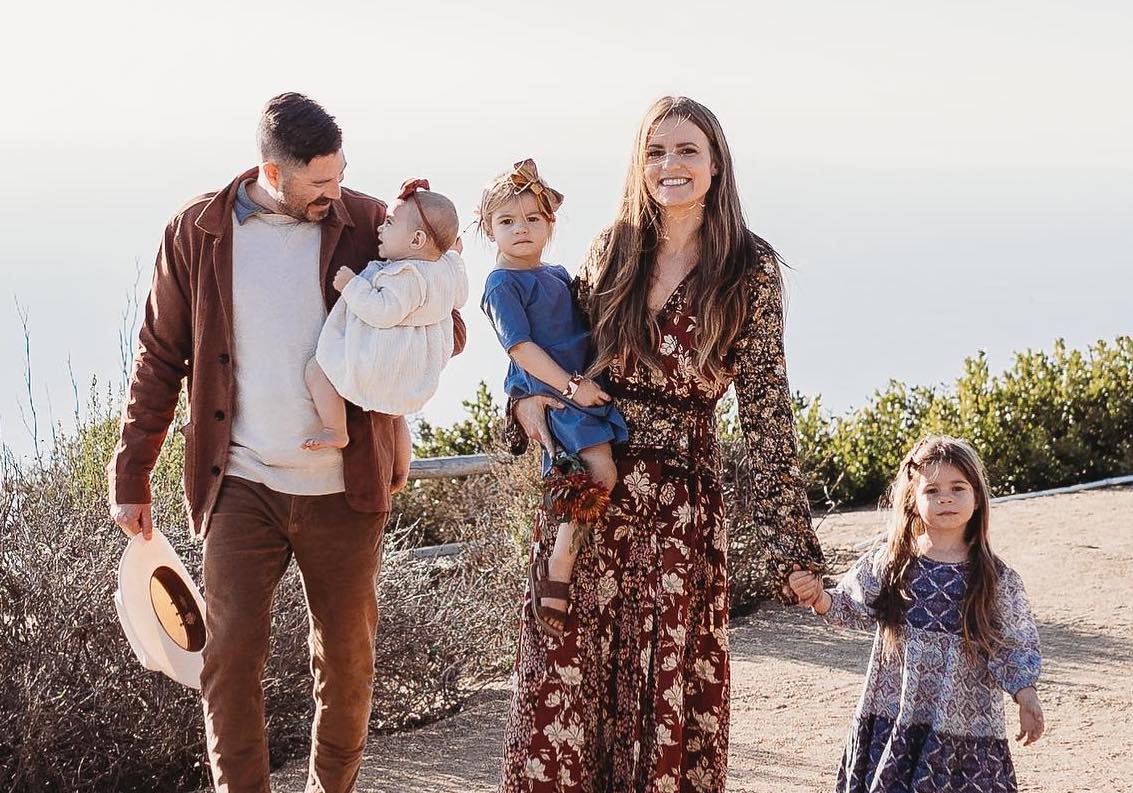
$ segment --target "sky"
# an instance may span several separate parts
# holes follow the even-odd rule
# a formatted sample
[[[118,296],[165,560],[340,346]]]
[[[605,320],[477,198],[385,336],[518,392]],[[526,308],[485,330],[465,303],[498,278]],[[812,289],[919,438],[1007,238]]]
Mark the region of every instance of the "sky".
[[[266,99],[292,89],[321,101],[343,127],[347,186],[389,200],[405,178],[423,177],[454,200],[467,224],[485,181],[524,157],[535,157],[542,175],[567,197],[547,259],[574,271],[589,241],[615,214],[639,117],[658,95],[686,94],[709,106],[720,119],[731,146],[748,225],[777,248],[789,264],[786,345],[791,386],[840,413],[861,405],[891,378],[919,384],[945,383],[959,375],[964,357],[986,349],[994,368],[1008,367],[1013,351],[1051,347],[1056,337],[1078,347],[1133,332],[1133,104],[1128,99],[1133,69],[1133,9],[1118,2],[823,2],[324,3],[103,3],[24,4],[5,12],[6,43],[0,52],[7,120],[0,128],[0,342],[0,440],[22,455],[32,448],[26,417],[24,312],[41,438],[51,417],[71,426],[76,382],[82,402],[92,378],[114,386],[121,378],[120,334],[135,284],[144,300],[162,227],[183,203],[257,164],[254,127]],[[471,290],[468,351],[451,362],[423,416],[434,423],[456,420],[481,379],[500,396],[507,361],[476,304],[494,257],[485,242],[466,238]]]

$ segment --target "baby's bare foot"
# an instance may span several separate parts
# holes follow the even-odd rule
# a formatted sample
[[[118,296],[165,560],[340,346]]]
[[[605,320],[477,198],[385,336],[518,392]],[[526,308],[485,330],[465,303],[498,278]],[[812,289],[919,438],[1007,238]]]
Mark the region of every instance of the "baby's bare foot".
[[[329,428],[324,428],[313,436],[309,438],[302,444],[301,448],[305,450],[314,451],[320,450],[326,448],[344,448],[348,442],[348,433],[344,430],[337,430]]]

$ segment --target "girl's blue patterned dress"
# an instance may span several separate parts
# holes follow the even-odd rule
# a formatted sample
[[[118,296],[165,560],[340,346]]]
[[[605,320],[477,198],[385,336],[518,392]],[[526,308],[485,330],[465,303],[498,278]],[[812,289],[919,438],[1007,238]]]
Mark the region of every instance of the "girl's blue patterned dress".
[[[837,784],[838,793],[1005,793],[1018,790],[1005,729],[1003,690],[1010,694],[1037,683],[1041,662],[1037,629],[1019,575],[1000,562],[998,608],[1004,644],[991,657],[969,658],[962,649],[961,606],[966,587],[966,563],[951,564],[920,557],[910,566],[909,589],[913,598],[906,611],[900,657],[892,659],[883,657],[880,634],[876,633],[864,688],[846,744]],[[881,587],[875,566],[882,548],[860,558],[832,592],[833,604],[825,619],[834,624],[866,630],[877,628],[872,605]]]
[[[505,352],[521,342],[532,342],[539,346],[567,373],[584,373],[591,360],[590,336],[586,321],[571,294],[571,277],[563,267],[556,265],[541,265],[532,269],[518,270],[496,268],[487,278],[480,306],[491,322]],[[566,408],[548,410],[548,425],[558,444],[568,453],[577,454],[581,449],[604,443],[623,443],[628,440],[628,430],[624,418],[611,404],[593,407],[583,407],[564,398],[558,390],[529,374],[512,360],[505,381],[505,392],[513,399],[534,395],[552,396],[564,403]],[[544,453],[544,470],[549,467],[549,458]]]

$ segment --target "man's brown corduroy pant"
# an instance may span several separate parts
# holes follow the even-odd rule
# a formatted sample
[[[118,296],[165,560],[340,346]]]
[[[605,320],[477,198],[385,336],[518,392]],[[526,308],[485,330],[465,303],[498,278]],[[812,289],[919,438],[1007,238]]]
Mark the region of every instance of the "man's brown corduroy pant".
[[[208,750],[217,793],[270,793],[262,677],[268,652],[271,606],[276,586],[294,555],[302,578],[310,620],[309,640],[315,707],[307,793],[349,793],[355,786],[367,734],[373,682],[375,636],[378,619],[376,580],[381,561],[382,533],[388,514],[357,513],[348,506],[343,493],[318,496],[288,496],[246,479],[225,477],[210,521],[204,544],[204,596],[206,607],[206,640],[201,681]]]

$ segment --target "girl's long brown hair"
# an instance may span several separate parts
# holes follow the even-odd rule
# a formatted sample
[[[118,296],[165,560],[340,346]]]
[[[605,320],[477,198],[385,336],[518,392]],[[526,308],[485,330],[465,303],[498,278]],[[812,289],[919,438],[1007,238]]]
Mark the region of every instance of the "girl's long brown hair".
[[[964,650],[971,655],[991,653],[1002,641],[996,604],[1000,562],[990,548],[988,537],[990,500],[986,471],[976,451],[964,440],[942,435],[930,435],[919,440],[903,460],[886,500],[891,510],[890,523],[886,547],[878,561],[879,593],[873,604],[880,628],[884,653],[890,657],[898,655],[904,614],[912,596],[906,591],[910,567],[918,555],[917,539],[926,529],[916,509],[916,476],[936,465],[949,464],[960,470],[973,488],[977,506],[964,532],[968,545],[967,588],[961,607],[961,627]]]
[[[704,379],[715,382],[725,373],[727,354],[746,320],[750,289],[745,273],[764,256],[778,257],[770,245],[747,230],[739,200],[731,154],[719,122],[710,110],[690,98],[667,96],[656,101],[644,115],[638,131],[619,211],[597,263],[597,274],[590,300],[590,318],[597,357],[590,371],[601,371],[614,361],[635,361],[655,371],[659,370],[658,345],[660,327],[647,302],[662,231],[661,211],[648,193],[645,177],[646,149],[650,134],[660,121],[672,116],[689,119],[706,134],[717,171],[705,198],[704,219],[699,234],[699,260],[686,280],[691,311],[697,318],[695,337],[698,353],[695,365]]]

